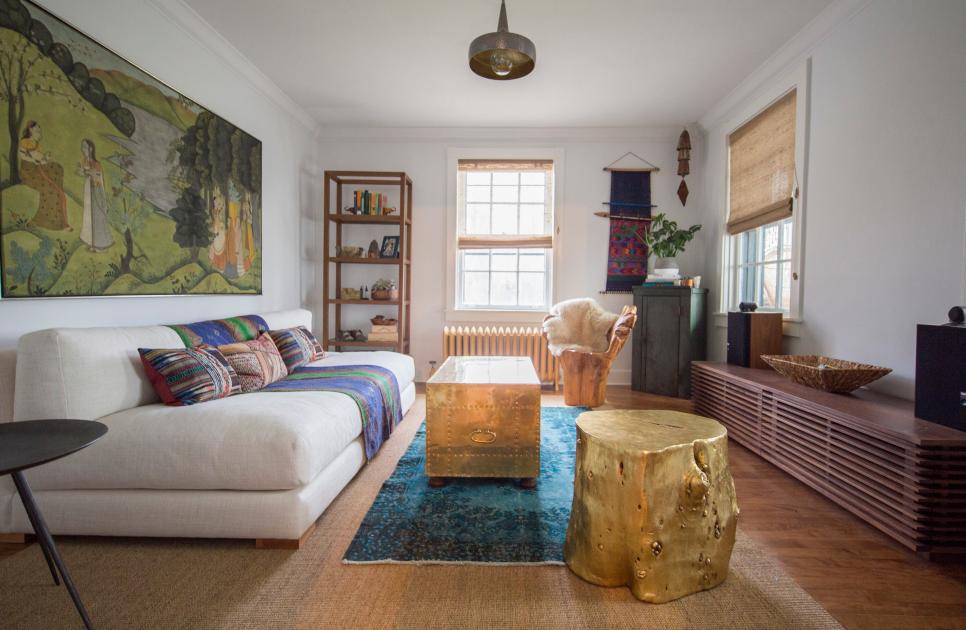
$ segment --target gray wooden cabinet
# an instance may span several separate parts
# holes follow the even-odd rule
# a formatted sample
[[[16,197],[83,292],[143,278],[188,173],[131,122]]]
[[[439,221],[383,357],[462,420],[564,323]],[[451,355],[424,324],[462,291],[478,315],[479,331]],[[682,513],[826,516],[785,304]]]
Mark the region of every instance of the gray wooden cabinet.
[[[633,292],[638,315],[633,338],[632,388],[637,391],[686,398],[690,396],[690,361],[705,359],[706,351],[706,301],[708,290],[683,287],[654,288],[650,287],[634,287]]]

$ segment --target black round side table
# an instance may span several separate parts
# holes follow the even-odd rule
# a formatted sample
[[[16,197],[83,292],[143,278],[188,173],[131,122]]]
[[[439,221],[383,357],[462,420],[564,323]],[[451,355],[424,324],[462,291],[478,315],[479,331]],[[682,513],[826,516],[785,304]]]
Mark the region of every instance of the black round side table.
[[[61,577],[86,627],[90,630],[92,626],[91,622],[51,536],[22,471],[37,466],[56,460],[89,446],[107,433],[108,429],[103,423],[83,420],[66,420],[40,420],[0,423],[0,475],[10,474],[38,540],[55,583],[59,586]]]

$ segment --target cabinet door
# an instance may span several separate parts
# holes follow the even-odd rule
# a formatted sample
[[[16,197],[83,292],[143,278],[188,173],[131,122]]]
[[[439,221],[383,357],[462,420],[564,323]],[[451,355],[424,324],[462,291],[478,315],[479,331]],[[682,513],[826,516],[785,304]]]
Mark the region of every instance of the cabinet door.
[[[658,297],[649,296],[645,301],[643,370],[644,374],[644,391],[669,396],[677,396],[679,383],[679,361],[681,332],[680,311],[680,301],[678,296]]]

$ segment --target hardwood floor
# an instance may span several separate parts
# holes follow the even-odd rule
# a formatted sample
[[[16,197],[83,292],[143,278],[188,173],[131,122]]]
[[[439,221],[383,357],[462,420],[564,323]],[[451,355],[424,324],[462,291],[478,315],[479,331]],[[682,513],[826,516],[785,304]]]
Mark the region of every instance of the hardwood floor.
[[[741,512],[738,527],[781,563],[789,574],[814,598],[848,629],[872,629],[966,628],[966,563],[961,561],[942,563],[924,561],[818,494],[732,441],[729,454]],[[690,401],[641,394],[625,388],[611,387],[608,391],[608,403],[604,408],[654,408],[690,411]],[[563,397],[560,393],[544,392],[543,404],[563,405]],[[22,547],[0,544],[0,559]]]
[[[739,528],[779,560],[789,574],[846,628],[865,630],[939,628],[966,628],[966,564],[963,560],[940,562],[925,561],[777,468],[732,441],[729,445],[729,457],[740,509]],[[638,393],[625,388],[612,388],[608,392],[608,406],[620,408],[665,408],[690,411],[690,402]],[[556,396],[545,395],[545,401],[556,401]]]

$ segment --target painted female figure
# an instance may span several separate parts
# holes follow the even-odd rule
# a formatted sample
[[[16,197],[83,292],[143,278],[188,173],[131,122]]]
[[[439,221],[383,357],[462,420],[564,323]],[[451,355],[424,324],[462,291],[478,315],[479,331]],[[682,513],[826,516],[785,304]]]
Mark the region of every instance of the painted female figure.
[[[224,197],[220,192],[216,191],[213,196],[211,219],[211,225],[213,236],[212,241],[209,247],[209,259],[213,267],[217,270],[221,272],[225,271],[227,259],[226,254],[226,241],[225,204]]]
[[[92,251],[103,250],[113,245],[113,238],[108,221],[108,206],[105,190],[105,183],[102,167],[96,157],[95,147],[92,141],[85,139],[81,142],[82,159],[79,164],[78,174],[85,176],[83,222],[80,234],[80,238],[88,247]]]
[[[22,182],[39,193],[39,200],[37,212],[30,221],[30,225],[51,230],[71,230],[67,216],[66,197],[63,187],[63,166],[50,160],[50,154],[44,152],[41,147],[42,129],[36,121],[28,121],[18,145],[20,175]]]

